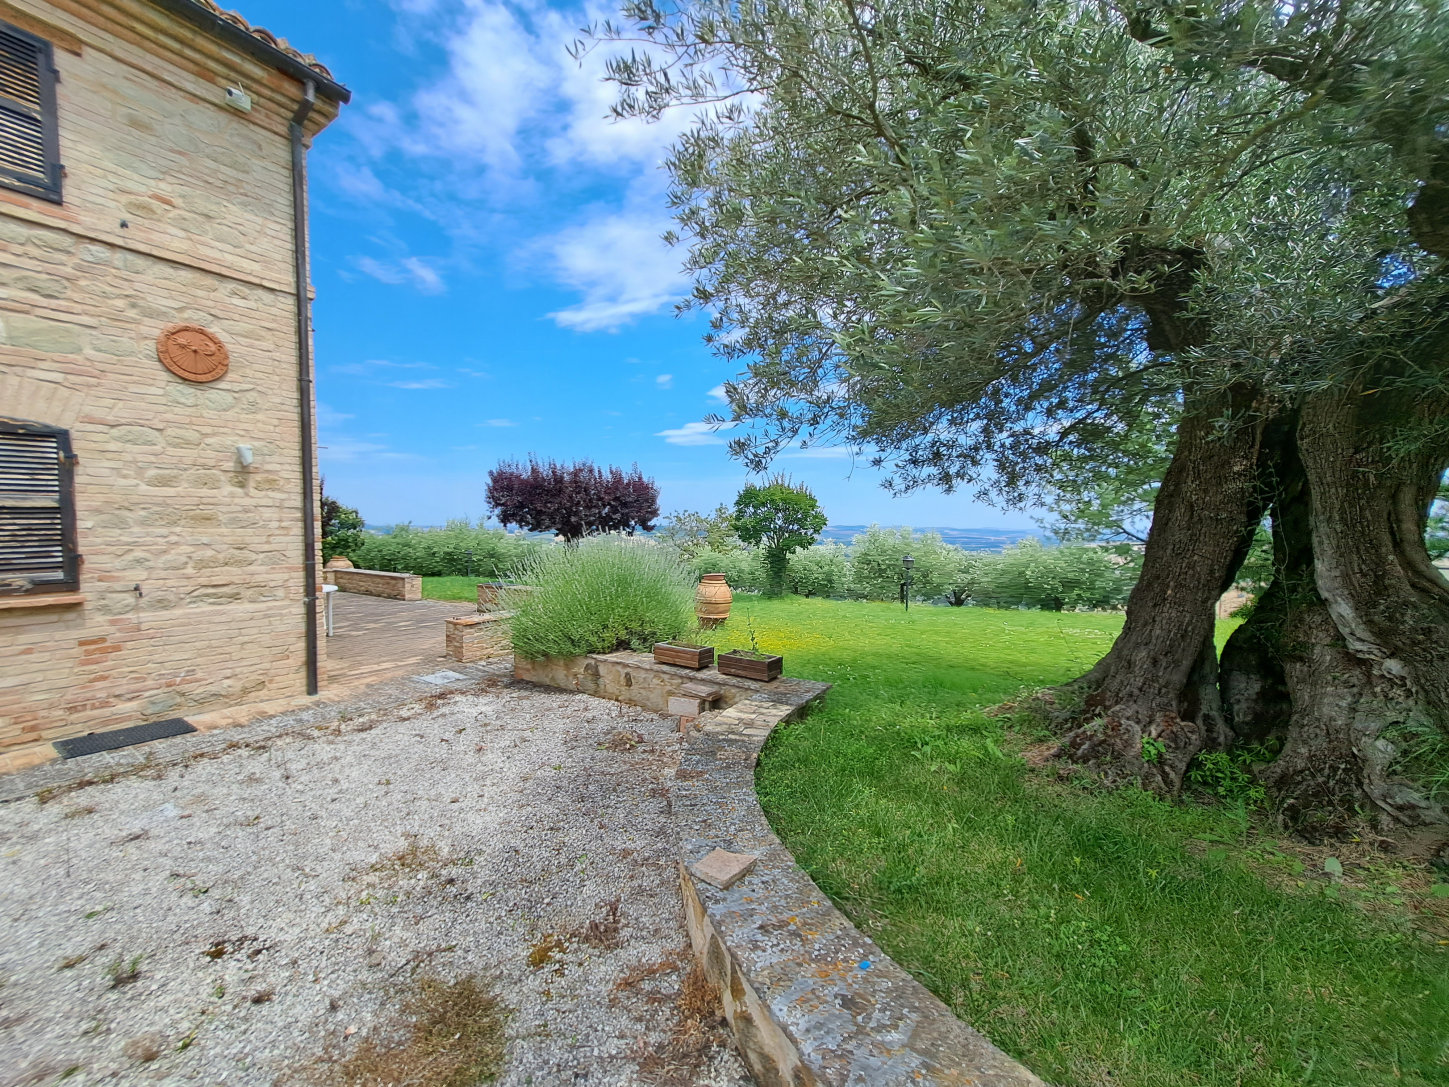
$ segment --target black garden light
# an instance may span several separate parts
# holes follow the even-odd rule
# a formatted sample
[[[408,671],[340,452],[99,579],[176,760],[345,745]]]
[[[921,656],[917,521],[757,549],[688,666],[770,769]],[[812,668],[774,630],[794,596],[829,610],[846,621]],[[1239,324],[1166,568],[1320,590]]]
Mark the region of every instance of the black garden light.
[[[912,573],[916,560],[909,554],[905,554],[902,559],[902,565],[904,572],[904,578],[901,584],[901,598],[906,610],[909,611],[910,594],[913,580]]]

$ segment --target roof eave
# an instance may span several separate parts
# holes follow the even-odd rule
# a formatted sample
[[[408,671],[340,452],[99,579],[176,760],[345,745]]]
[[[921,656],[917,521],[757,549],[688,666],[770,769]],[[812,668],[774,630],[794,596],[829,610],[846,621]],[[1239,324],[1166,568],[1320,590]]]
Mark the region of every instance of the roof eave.
[[[240,27],[190,0],[149,0],[155,5],[211,34],[241,51],[303,82],[310,80],[315,83],[317,93],[339,104],[347,104],[350,100],[351,94],[348,88]]]

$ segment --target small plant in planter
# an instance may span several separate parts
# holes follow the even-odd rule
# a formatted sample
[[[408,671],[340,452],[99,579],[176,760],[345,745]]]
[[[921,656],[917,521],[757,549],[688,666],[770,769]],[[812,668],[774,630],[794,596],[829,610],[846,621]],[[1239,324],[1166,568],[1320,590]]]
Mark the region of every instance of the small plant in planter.
[[[680,641],[656,643],[653,648],[653,658],[658,663],[679,666],[697,670],[706,668],[715,662],[715,647]]]
[[[781,676],[783,668],[783,656],[760,652],[752,621],[748,627],[751,649],[734,649],[717,657],[717,666],[720,673],[769,683]]]

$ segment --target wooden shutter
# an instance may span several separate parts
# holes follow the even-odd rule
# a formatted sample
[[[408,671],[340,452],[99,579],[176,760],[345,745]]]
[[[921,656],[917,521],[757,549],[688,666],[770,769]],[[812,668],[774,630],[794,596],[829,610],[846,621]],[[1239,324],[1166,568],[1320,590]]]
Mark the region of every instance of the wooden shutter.
[[[33,424],[0,420],[0,596],[78,589],[78,557],[76,550],[73,474],[74,461],[67,431]]]
[[[61,203],[61,186],[55,88],[56,78],[51,43],[0,21],[0,185]]]

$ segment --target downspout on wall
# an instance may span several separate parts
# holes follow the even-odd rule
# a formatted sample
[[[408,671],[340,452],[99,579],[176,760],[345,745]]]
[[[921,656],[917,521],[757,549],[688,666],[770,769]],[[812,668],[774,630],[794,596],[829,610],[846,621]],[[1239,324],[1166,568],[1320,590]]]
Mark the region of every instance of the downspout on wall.
[[[306,188],[306,152],[303,127],[316,104],[316,81],[308,78],[304,85],[303,97],[289,124],[291,155],[293,209],[293,235],[296,293],[296,318],[301,478],[302,482],[302,500],[306,693],[314,696],[319,690],[317,619],[317,497],[314,484],[316,465],[316,442],[313,407],[314,391],[311,343]]]

